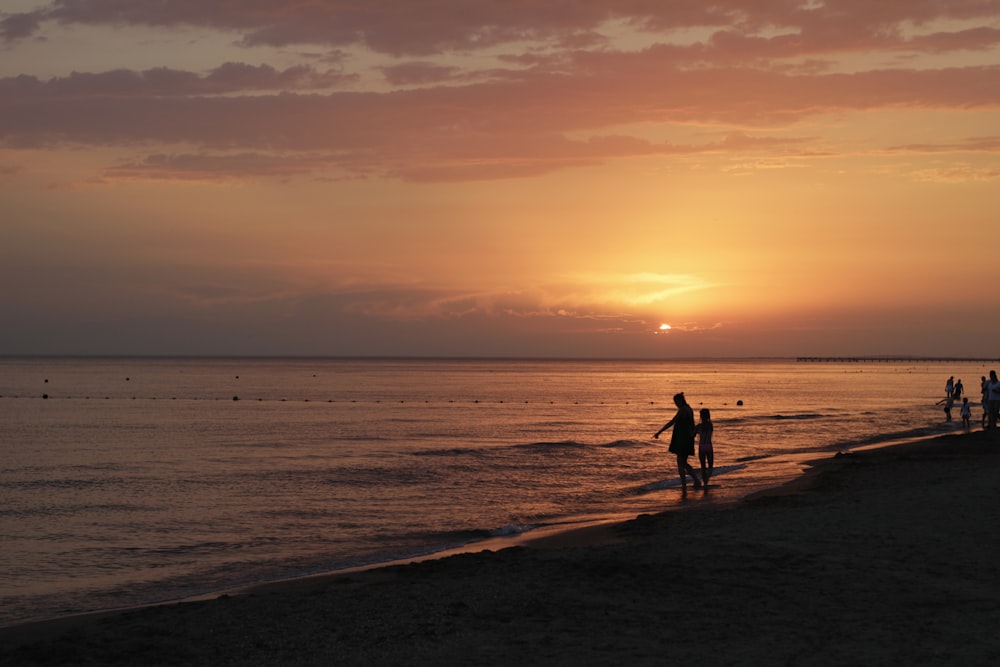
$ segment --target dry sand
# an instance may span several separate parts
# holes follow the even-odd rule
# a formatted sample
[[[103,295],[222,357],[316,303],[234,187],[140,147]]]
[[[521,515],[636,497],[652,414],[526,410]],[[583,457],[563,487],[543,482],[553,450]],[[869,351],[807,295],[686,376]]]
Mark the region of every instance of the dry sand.
[[[0,630],[0,664],[175,665],[718,665],[1000,665],[1000,434],[976,432],[841,456],[821,462],[816,472],[791,485],[726,508],[676,511],[515,547],[266,587],[251,593]]]

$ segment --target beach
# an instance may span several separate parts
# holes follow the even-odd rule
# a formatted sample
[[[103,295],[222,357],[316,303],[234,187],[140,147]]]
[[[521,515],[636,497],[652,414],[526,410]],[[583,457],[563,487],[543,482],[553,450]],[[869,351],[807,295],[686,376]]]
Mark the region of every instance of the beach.
[[[408,564],[292,581],[210,599],[64,619],[0,630],[0,665],[241,665],[640,664],[770,664],[811,665],[946,664],[983,665],[1000,663],[1000,536],[1000,435],[980,431],[820,458],[810,473],[788,485],[727,506],[698,502],[702,491],[688,491],[682,509],[525,542],[509,548],[456,555]]]

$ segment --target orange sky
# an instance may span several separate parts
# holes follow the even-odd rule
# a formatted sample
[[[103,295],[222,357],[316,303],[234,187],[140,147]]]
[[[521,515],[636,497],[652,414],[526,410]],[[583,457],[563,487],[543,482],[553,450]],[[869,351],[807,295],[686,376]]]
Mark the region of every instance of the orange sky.
[[[1000,356],[1000,1],[874,2],[805,0],[801,2],[604,0],[584,3],[520,0],[495,2],[380,0],[303,3],[83,0],[7,0],[0,11],[0,300],[0,354],[200,354],[632,357],[866,355]]]

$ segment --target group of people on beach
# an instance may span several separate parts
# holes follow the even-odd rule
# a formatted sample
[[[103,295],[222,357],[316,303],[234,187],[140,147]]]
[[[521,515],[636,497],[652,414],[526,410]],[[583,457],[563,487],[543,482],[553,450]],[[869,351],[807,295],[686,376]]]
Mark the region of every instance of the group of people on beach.
[[[992,430],[997,428],[998,418],[1000,418],[1000,381],[995,370],[990,370],[989,377],[981,376],[981,383],[982,424],[984,428]],[[960,414],[964,428],[969,429],[971,420],[971,407],[967,396],[963,396],[964,386],[961,379],[955,380],[954,376],[950,376],[946,383],[945,390],[946,396],[943,400],[945,413],[947,422],[952,422],[951,412],[955,403],[961,400]]]
[[[711,420],[710,410],[706,407],[700,410],[700,423],[695,424],[694,413],[682,392],[674,395],[673,399],[677,409],[676,415],[654,434],[654,439],[658,439],[662,432],[673,426],[670,444],[668,450],[676,455],[678,468],[683,491],[686,492],[687,487],[686,476],[691,475],[695,490],[707,486],[714,468],[714,454],[712,440],[714,426]],[[688,461],[688,457],[695,455],[695,439],[698,438],[698,452],[701,468],[701,480]]]

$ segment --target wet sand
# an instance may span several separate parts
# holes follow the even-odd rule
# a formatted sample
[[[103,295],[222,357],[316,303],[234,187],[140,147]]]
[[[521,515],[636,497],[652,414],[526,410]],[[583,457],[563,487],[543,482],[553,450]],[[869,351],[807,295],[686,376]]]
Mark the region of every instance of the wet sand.
[[[814,471],[791,484],[732,505],[687,503],[688,509],[551,536],[506,549],[456,555],[422,562],[274,584],[239,595],[61,620],[0,630],[0,664],[8,665],[512,665],[662,665],[667,663],[761,665],[1000,664],[1000,434],[976,432],[843,455],[820,461]]]

